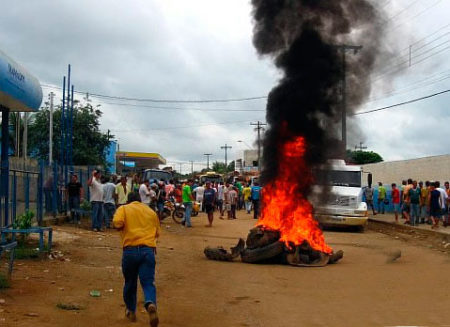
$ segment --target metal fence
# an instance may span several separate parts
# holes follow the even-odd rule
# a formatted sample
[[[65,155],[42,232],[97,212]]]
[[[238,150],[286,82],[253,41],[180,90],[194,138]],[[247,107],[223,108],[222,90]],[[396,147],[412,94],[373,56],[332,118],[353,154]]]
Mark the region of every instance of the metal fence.
[[[0,227],[8,226],[14,223],[17,217],[28,211],[32,211],[35,215],[36,222],[41,225],[46,216],[55,216],[68,213],[68,200],[66,190],[71,174],[76,174],[84,190],[84,198],[89,201],[90,197],[89,190],[87,183],[92,171],[96,167],[71,167],[61,166],[55,163],[50,167],[46,162],[10,160],[8,196],[8,201],[4,202],[0,202]],[[8,215],[5,214],[5,206],[8,206]]]

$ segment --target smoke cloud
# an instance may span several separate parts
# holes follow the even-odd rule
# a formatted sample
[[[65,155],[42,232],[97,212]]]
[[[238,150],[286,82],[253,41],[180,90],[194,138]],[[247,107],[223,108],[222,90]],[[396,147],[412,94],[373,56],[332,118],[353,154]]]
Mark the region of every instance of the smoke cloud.
[[[341,84],[343,73],[343,53],[339,46],[346,45],[362,45],[362,50],[356,54],[351,51],[346,51],[347,111],[350,115],[366,98],[370,92],[370,74],[375,65],[383,29],[380,18],[380,13],[369,1],[363,0],[252,0],[254,24],[254,45],[260,55],[272,57],[275,64],[284,74],[279,83],[269,94],[266,117],[269,127],[265,134],[263,142],[264,147],[262,180],[266,182],[274,179],[278,174],[279,165],[277,160],[280,156],[281,145],[297,136],[302,136],[306,139],[307,149],[304,159],[310,168],[323,163],[329,158],[343,157],[344,151],[340,137],[341,133],[340,124],[342,112],[341,99]]]

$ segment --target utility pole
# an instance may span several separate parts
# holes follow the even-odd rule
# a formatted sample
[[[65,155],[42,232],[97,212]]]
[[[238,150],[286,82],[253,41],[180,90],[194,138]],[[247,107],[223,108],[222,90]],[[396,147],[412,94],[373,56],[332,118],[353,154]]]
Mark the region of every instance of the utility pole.
[[[182,163],[179,163],[180,169],[179,170],[179,174],[182,175]]]
[[[361,142],[360,142],[359,146],[357,145],[355,145],[355,150],[356,152],[359,148],[359,151],[363,151],[363,150],[367,149],[367,147],[362,145],[365,143]]]
[[[257,123],[250,123],[250,125],[254,126],[258,126],[254,129],[257,130],[258,136],[257,144],[258,146],[258,172],[261,172],[261,128],[262,130],[264,125],[265,126],[268,124],[257,121]]]
[[[232,146],[228,146],[226,143],[224,146],[220,146],[222,147],[220,148],[225,150],[225,171],[227,171],[228,164],[227,159],[227,153],[228,149],[232,149]]]
[[[50,101],[50,108],[49,127],[49,164],[51,167],[53,160],[53,109],[54,111],[53,105],[54,95],[56,95],[52,92],[51,91],[49,95]]]
[[[347,128],[346,123],[347,115],[346,92],[346,52],[349,50],[353,50],[353,53],[356,54],[362,49],[362,46],[358,46],[348,45],[344,44],[344,45],[335,46],[338,50],[342,52],[342,91],[341,89],[342,95],[342,140],[344,152],[347,147]]]
[[[191,166],[191,174],[193,179],[194,173],[193,163],[195,162],[191,161],[190,160]]]
[[[207,157],[207,170],[209,170],[209,157],[213,155],[210,153],[206,153],[203,155]]]

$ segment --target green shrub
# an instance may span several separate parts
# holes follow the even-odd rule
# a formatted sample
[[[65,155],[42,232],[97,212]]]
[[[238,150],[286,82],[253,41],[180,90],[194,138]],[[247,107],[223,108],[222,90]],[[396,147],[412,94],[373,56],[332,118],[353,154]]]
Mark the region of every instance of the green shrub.
[[[32,219],[35,217],[34,212],[27,210],[26,212],[16,218],[13,224],[13,228],[16,229],[28,229],[32,227]]]
[[[90,211],[91,209],[91,203],[89,201],[85,200],[82,200],[84,201],[80,204],[80,208],[85,211]]]

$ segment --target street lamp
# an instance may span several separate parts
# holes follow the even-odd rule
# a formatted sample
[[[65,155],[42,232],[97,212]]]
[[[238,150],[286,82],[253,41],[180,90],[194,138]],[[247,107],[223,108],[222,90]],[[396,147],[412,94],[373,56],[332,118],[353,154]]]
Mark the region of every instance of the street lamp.
[[[245,141],[241,140],[237,140],[238,143],[243,143],[246,147],[247,145],[248,149],[252,149]]]

